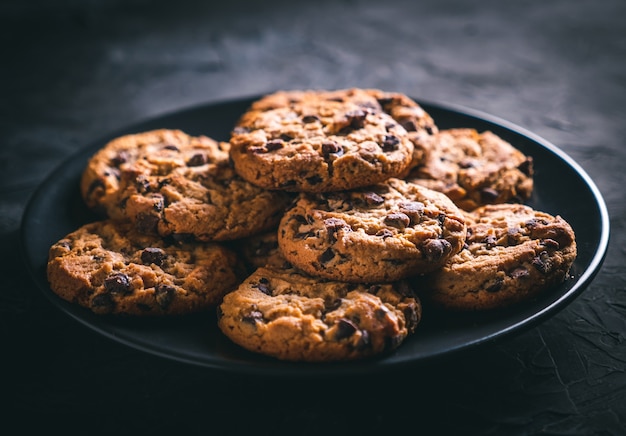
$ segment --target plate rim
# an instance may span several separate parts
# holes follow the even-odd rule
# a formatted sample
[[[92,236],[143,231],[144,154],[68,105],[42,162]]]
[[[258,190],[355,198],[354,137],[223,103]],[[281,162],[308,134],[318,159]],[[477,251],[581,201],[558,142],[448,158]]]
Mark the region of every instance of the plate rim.
[[[573,286],[556,299],[531,315],[498,331],[419,359],[407,359],[399,361],[369,360],[320,364],[314,365],[303,362],[285,362],[271,359],[267,365],[256,366],[254,361],[220,363],[219,357],[200,361],[175,352],[167,351],[119,336],[115,332],[94,324],[62,306],[71,304],[52,295],[51,289],[42,289],[42,282],[35,276],[39,273],[29,260],[26,245],[26,223],[35,205],[34,201],[43,189],[46,182],[53,179],[69,164],[89,151],[124,132],[140,129],[142,125],[147,125],[169,117],[180,116],[218,106],[249,103],[261,96],[257,94],[230,99],[216,100],[184,107],[146,118],[121,127],[76,149],[47,173],[29,196],[20,221],[20,252],[31,280],[54,306],[82,325],[113,341],[154,356],[219,371],[262,375],[297,376],[306,375],[357,375],[376,372],[391,368],[401,368],[447,358],[460,352],[472,350],[483,344],[498,342],[514,334],[521,334],[562,310],[585,290],[599,272],[607,254],[610,237],[610,220],[607,205],[599,188],[583,167],[564,151],[551,142],[529,130],[503,118],[467,106],[441,101],[435,101],[411,97],[429,113],[428,108],[487,123],[509,131],[539,145],[557,157],[573,170],[589,190],[598,212],[600,231],[594,253],[587,266]]]

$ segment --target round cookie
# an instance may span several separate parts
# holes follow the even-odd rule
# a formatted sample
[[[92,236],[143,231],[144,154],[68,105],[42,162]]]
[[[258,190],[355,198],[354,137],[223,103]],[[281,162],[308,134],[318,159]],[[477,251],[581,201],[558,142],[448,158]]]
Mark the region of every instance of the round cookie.
[[[415,136],[415,159],[410,172],[405,179],[444,193],[462,209],[469,211],[483,205],[511,202],[521,203],[531,196],[533,189],[533,170],[532,159],[495,134],[489,131],[480,132],[469,128],[460,128],[439,131],[433,135],[423,135]]]
[[[188,243],[182,244],[138,233],[128,224],[107,220],[87,224],[66,236],[51,246],[47,266],[47,277],[53,292],[65,300],[83,306],[98,314],[120,314],[142,316],[176,315],[203,311],[216,306],[225,294],[238,286],[243,272],[238,259],[233,252],[215,243]]]
[[[339,91],[284,91],[267,96],[252,105],[248,111],[242,115],[232,132],[230,154],[236,170],[243,178],[256,185],[267,189],[300,192],[324,192],[351,189],[374,184],[405,173],[412,159],[414,147],[404,127],[383,111],[375,97],[361,90],[343,90]]]
[[[218,325],[221,331],[236,344],[250,351],[271,356],[281,360],[319,362],[355,360],[388,352],[398,347],[416,328],[421,318],[421,303],[406,283],[355,285],[342,282],[321,280],[302,273],[295,269],[271,267],[261,267],[252,274],[234,291],[226,295],[218,309]]]
[[[462,311],[483,310],[502,308],[530,299],[564,280],[577,255],[577,250],[574,231],[563,218],[534,210],[530,206],[516,204],[485,205],[468,214],[468,234],[465,247],[442,268],[430,274],[415,279],[416,287],[428,301],[446,309]]]
[[[288,107],[297,104],[302,104],[313,99],[321,99],[342,102],[349,102],[374,111],[382,111],[388,114],[405,128],[407,132],[416,132],[430,134],[439,131],[432,117],[414,100],[402,93],[384,91],[379,89],[363,88],[350,88],[337,90],[300,90],[280,91],[267,95],[251,104],[251,109],[257,111],[265,111],[273,109]]]
[[[203,241],[224,241],[245,237],[276,226],[284,210],[291,201],[292,196],[284,192],[273,192],[258,187],[240,178],[230,165],[228,153],[229,144],[216,142],[204,137],[194,138],[178,132],[172,137],[173,133],[164,130],[125,137],[123,143],[141,141],[141,151],[136,154],[135,159],[129,159],[117,168],[118,179],[101,201],[112,219],[132,221],[139,232]],[[114,140],[104,151],[111,153],[119,148]],[[180,141],[173,144],[165,139],[176,138]]]
[[[228,153],[228,144],[217,142],[205,136],[192,137],[179,130],[158,129],[150,131],[121,136],[110,141],[90,158],[82,174],[80,185],[81,194],[88,207],[99,212],[106,212],[108,204],[113,203],[118,190],[122,168],[144,159],[157,163],[163,160],[176,167],[188,165],[194,166],[203,161],[212,162],[227,159]]]
[[[286,259],[295,266],[312,275],[337,280],[366,283],[395,281],[416,274],[429,272],[440,267],[463,247],[466,234],[466,228],[462,212],[444,195],[415,184],[392,178],[383,183],[356,190],[321,194],[300,194],[299,198],[283,217],[279,225],[278,240],[280,249]]]

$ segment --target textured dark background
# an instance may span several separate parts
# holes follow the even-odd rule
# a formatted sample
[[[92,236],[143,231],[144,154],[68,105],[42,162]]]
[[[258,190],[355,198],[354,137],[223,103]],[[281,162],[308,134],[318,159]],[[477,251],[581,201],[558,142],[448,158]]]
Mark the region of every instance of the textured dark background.
[[[624,166],[626,162],[626,3],[622,0],[522,0],[514,2],[445,0],[253,1],[234,0],[222,2],[110,0],[4,1],[0,5],[0,395],[0,434],[29,434],[36,428],[86,434],[154,434],[164,432],[180,434],[389,434],[400,429],[410,434],[577,435],[626,435],[626,278]],[[604,267],[588,289],[568,307],[543,324],[496,346],[487,346],[445,362],[372,378],[305,380],[262,379],[215,373],[148,355],[98,336],[54,308],[32,284],[19,255],[19,222],[30,195],[48,173],[79,148],[133,122],[197,104],[263,93],[282,88],[339,88],[352,86],[375,87],[398,91],[427,100],[455,103],[494,114],[530,130],[562,148],[590,174],[606,199],[611,217],[611,243]],[[14,424],[21,432],[5,433]]]

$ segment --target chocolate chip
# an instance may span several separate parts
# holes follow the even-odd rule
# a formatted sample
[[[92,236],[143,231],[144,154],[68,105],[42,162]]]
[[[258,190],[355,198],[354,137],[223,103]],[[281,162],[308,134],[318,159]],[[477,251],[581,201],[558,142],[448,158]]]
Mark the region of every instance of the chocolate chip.
[[[128,161],[130,157],[127,151],[123,150],[116,155],[116,156],[111,159],[111,164],[116,167],[118,167],[122,164],[127,162]]]
[[[546,251],[542,251],[540,254],[533,259],[532,264],[538,271],[544,274],[547,274],[551,271],[552,263],[548,254]]]
[[[385,135],[383,142],[382,148],[384,152],[389,152],[397,150],[399,148],[398,145],[400,141],[396,136],[392,135]]]
[[[164,197],[160,194],[152,194],[148,197],[153,200],[153,207],[154,211],[159,212],[163,210],[165,205],[165,201]]]
[[[284,147],[284,144],[282,139],[274,139],[267,141],[267,142],[265,146],[266,151],[274,151],[280,149]]]
[[[71,250],[71,247],[72,245],[70,241],[66,239],[64,239],[57,242],[56,247],[62,248],[65,250]]]
[[[201,166],[207,163],[207,159],[204,153],[195,153],[187,162],[187,166],[192,167]]]
[[[443,239],[431,239],[422,245],[422,251],[423,255],[427,261],[432,262],[436,262],[441,260],[444,256],[450,252],[451,248],[451,244],[447,240]]]
[[[294,139],[293,136],[290,135],[285,133],[283,133],[280,135],[280,139],[285,142],[288,142]]]
[[[532,176],[533,172],[533,161],[532,157],[527,157],[526,160],[519,165],[518,168],[521,172],[527,176]]]
[[[322,152],[325,158],[328,158],[330,154],[336,154],[340,155],[344,153],[342,148],[337,142],[333,141],[327,141],[322,144]]]
[[[522,267],[518,267],[511,271],[510,276],[514,279],[518,279],[529,276],[529,272],[526,268]]]
[[[179,148],[176,146],[172,144],[168,144],[164,146],[163,145],[163,149],[165,149],[175,151],[179,151]]]
[[[257,289],[261,292],[269,296],[270,296],[272,295],[272,291],[270,287],[270,281],[266,278],[261,278],[258,283],[252,285],[252,287]]]
[[[146,193],[150,191],[150,183],[148,179],[143,175],[139,175],[135,180],[135,185],[139,193]]]
[[[360,110],[349,111],[351,112],[346,113],[346,117],[349,123],[349,127],[352,129],[360,129],[364,127],[367,114],[365,111],[358,109]]]
[[[335,338],[337,341],[348,338],[354,334],[358,329],[356,325],[352,321],[345,318],[341,318],[337,323],[337,328]]]
[[[343,302],[341,298],[338,298],[331,301],[325,301],[324,305],[324,309],[327,313],[328,312],[336,310],[341,306],[342,302]]]
[[[522,237],[521,230],[520,228],[516,227],[511,227],[507,229],[507,244],[510,245],[516,245],[521,237]]]
[[[328,239],[330,243],[334,243],[337,239],[336,235],[338,231],[342,230],[352,230],[349,226],[344,220],[337,218],[329,218],[324,221],[324,225],[327,231],[328,235]]]
[[[490,249],[496,246],[497,244],[497,240],[495,236],[493,235],[487,235],[489,236],[485,237],[484,242],[485,244],[487,249]]]
[[[249,313],[242,316],[242,321],[250,324],[255,325],[257,321],[262,321],[263,319],[263,313],[258,310],[253,310],[249,312]]]
[[[465,159],[461,161],[458,164],[461,169],[466,169],[474,167],[474,162],[469,159]]]
[[[381,107],[386,111],[387,111],[386,105],[387,106],[393,102],[393,98],[389,97],[380,97],[382,98],[378,98],[377,100]]]
[[[149,247],[143,250],[141,254],[141,259],[143,264],[147,265],[154,264],[161,267],[166,256],[165,252],[161,248]]]
[[[417,131],[417,126],[413,120],[411,119],[404,119],[406,120],[401,120],[400,123],[404,129],[408,132],[412,132]]]
[[[425,207],[423,203],[418,201],[412,202],[403,202],[399,204],[399,211],[405,214],[411,219],[411,223],[416,224],[421,222],[423,215]]]
[[[318,121],[320,121],[320,119],[318,116],[314,115],[306,115],[302,117],[303,124],[304,123],[310,123]]]
[[[546,220],[537,218],[531,218],[531,219],[525,222],[525,226],[532,230],[543,225],[547,225],[548,223]]]
[[[155,287],[155,298],[157,303],[162,309],[166,309],[171,303],[175,295],[175,289],[173,286],[165,284],[160,284]]]
[[[384,198],[377,194],[373,192],[365,192],[364,197],[366,204],[372,206],[376,206],[380,205],[384,203]]]
[[[409,306],[405,308],[404,307],[403,313],[405,318],[405,322],[407,326],[407,328],[411,331],[415,329],[419,322],[419,319],[417,311],[413,307]]]
[[[486,289],[487,292],[494,293],[500,291],[502,288],[503,283],[503,279],[501,278],[496,278],[495,282],[488,286]]]
[[[147,234],[156,232],[158,224],[160,220],[160,216],[150,213],[142,213],[137,214],[135,224],[136,229],[141,233]]]
[[[383,320],[388,315],[389,311],[385,306],[382,306],[375,310],[374,315],[378,320]]]
[[[129,294],[131,291],[130,285],[130,281],[129,277],[125,274],[119,272],[115,272],[106,277],[104,282],[104,286],[107,291],[113,294]]]
[[[551,250],[557,250],[560,248],[560,244],[556,240],[547,238],[541,241],[542,245],[548,249]]]
[[[402,230],[410,225],[410,218],[406,214],[399,212],[395,213],[391,213],[387,215],[384,219],[385,224]]]
[[[335,253],[334,252],[331,248],[327,248],[319,257],[319,261],[323,263],[327,263],[335,257]]]

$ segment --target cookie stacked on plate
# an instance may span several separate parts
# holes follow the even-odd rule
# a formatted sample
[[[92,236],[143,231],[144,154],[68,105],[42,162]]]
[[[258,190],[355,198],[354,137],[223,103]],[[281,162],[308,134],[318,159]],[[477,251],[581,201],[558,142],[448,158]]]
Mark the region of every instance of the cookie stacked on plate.
[[[419,104],[401,93],[356,88],[340,90],[281,91],[259,98],[237,120],[228,143],[166,129],[129,135],[112,140],[91,158],[82,176],[81,192],[88,206],[107,215],[103,221],[86,225],[56,243],[50,250],[48,274],[52,289],[62,297],[99,313],[143,315],[181,314],[218,307],[218,328],[232,341],[249,350],[286,360],[303,361],[351,360],[390,352],[416,331],[422,316],[422,301],[450,310],[495,309],[523,301],[564,280],[577,254],[574,233],[566,221],[523,205],[533,190],[532,159],[492,133],[463,128],[441,130]]]

